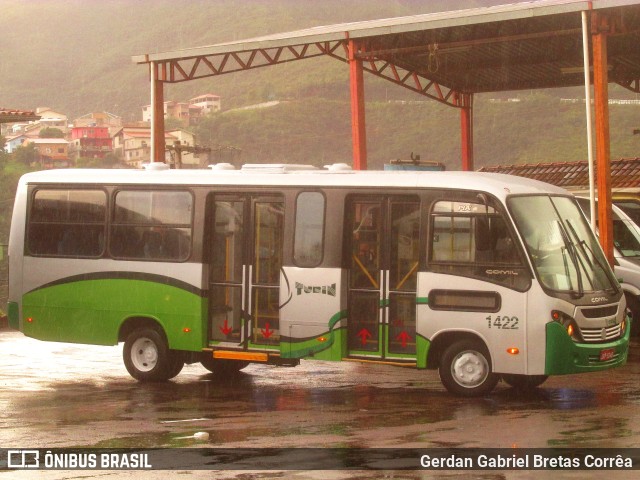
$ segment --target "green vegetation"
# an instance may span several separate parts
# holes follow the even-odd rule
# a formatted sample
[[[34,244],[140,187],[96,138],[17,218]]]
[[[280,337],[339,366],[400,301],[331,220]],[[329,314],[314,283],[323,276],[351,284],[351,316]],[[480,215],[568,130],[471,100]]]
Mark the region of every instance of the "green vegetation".
[[[119,163],[119,159],[113,154],[107,154],[104,158],[82,157],[77,158],[75,164],[76,168],[112,168],[116,167]]]
[[[338,162],[352,162],[350,108],[348,100],[329,100],[306,98],[282,102],[272,107],[230,111],[216,114],[202,121],[196,132],[199,144],[233,146],[241,150],[240,163],[284,162],[293,163],[311,163],[318,166]],[[518,95],[519,102],[495,102],[490,95],[477,95],[474,104],[474,143],[476,166],[513,163],[563,162],[587,159],[584,103],[564,103],[551,91]],[[413,102],[390,101],[371,101],[366,104],[368,160],[369,168],[378,169],[391,160],[398,158],[408,159],[411,153],[420,154],[422,159],[442,162],[451,170],[460,169],[460,115],[458,110],[427,99],[419,98]],[[612,158],[639,156],[640,136],[633,136],[633,129],[638,127],[639,105],[610,105]],[[580,88],[564,94],[580,99]],[[230,160],[223,158],[212,158],[213,162]]]
[[[64,132],[61,130],[57,128],[51,127],[47,127],[40,130],[39,135],[40,138],[64,138],[65,136]]]
[[[10,158],[20,164],[29,165],[36,161],[38,157],[38,152],[36,149],[35,144],[29,142],[29,144],[18,146],[10,156],[6,158]]]

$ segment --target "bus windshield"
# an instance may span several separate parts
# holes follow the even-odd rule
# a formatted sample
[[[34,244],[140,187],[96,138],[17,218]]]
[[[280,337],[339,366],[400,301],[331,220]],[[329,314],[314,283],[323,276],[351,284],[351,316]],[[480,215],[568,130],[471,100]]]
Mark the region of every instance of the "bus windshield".
[[[590,292],[617,289],[608,264],[580,209],[572,198],[559,196],[538,196],[513,197],[510,201],[510,207],[516,223],[525,243],[534,267],[543,286],[553,290],[572,293],[581,296],[586,292]]]

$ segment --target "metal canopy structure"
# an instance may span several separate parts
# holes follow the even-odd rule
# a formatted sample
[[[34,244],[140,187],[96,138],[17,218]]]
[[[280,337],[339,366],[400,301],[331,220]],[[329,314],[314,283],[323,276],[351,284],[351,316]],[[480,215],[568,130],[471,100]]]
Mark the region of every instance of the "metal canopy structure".
[[[165,82],[174,83],[325,55],[347,62],[349,40],[355,41],[360,49],[354,55],[365,62],[365,70],[442,101],[451,102],[450,92],[472,93],[582,85],[581,11],[611,11],[609,55],[611,81],[639,92],[640,58],[638,43],[640,27],[640,6],[630,1],[597,1],[556,0],[519,3],[501,6],[333,25],[227,43],[163,53],[141,55],[133,57],[135,63],[157,63],[163,66],[158,78]]]
[[[600,234],[604,249],[612,260],[613,245],[606,225],[610,223],[609,149],[608,84],[613,82],[640,94],[640,0],[544,0],[499,6],[332,25],[226,43],[175,51],[134,56],[132,62],[149,66],[151,79],[152,129],[152,160],[164,161],[163,84],[188,81],[311,58],[326,56],[348,63],[350,71],[353,150],[354,169],[366,169],[366,136],[364,110],[364,71],[461,110],[461,161],[463,170],[473,170],[473,97],[475,93],[576,86],[584,84],[582,19],[585,11],[589,21],[590,60],[595,96],[597,157],[601,215],[608,215],[609,221],[600,217]]]

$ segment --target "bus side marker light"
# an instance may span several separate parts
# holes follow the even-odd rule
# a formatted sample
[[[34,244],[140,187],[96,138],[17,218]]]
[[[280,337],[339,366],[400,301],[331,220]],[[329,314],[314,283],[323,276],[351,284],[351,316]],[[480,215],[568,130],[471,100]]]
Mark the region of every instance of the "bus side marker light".
[[[185,327],[183,330],[184,333],[190,333],[191,331],[192,330],[188,327]]]
[[[518,355],[519,353],[519,349],[516,347],[511,347],[507,349],[507,353],[514,355]]]
[[[317,340],[320,342],[324,342],[328,339],[325,337],[319,337]]]
[[[32,323],[33,322],[33,318],[31,317],[29,317],[25,320],[29,323]]]

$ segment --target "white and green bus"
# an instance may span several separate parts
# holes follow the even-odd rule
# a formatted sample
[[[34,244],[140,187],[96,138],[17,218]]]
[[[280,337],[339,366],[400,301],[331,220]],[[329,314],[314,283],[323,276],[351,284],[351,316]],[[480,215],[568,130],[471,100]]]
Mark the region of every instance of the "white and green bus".
[[[19,183],[12,220],[9,250],[10,278],[8,307],[10,326],[40,340],[105,345],[124,342],[123,359],[129,374],[141,381],[164,381],[176,376],[186,364],[198,362],[216,374],[230,375],[252,362],[291,366],[303,359],[361,361],[437,370],[446,389],[467,396],[488,394],[501,378],[515,387],[538,386],[550,375],[598,371],[625,364],[630,330],[622,291],[574,198],[564,190],[543,183],[512,176],[471,172],[396,172],[354,171],[340,164],[321,169],[292,165],[248,165],[237,171],[224,164],[204,170],[170,170],[160,163],[141,170],[53,170],[26,174]]]

